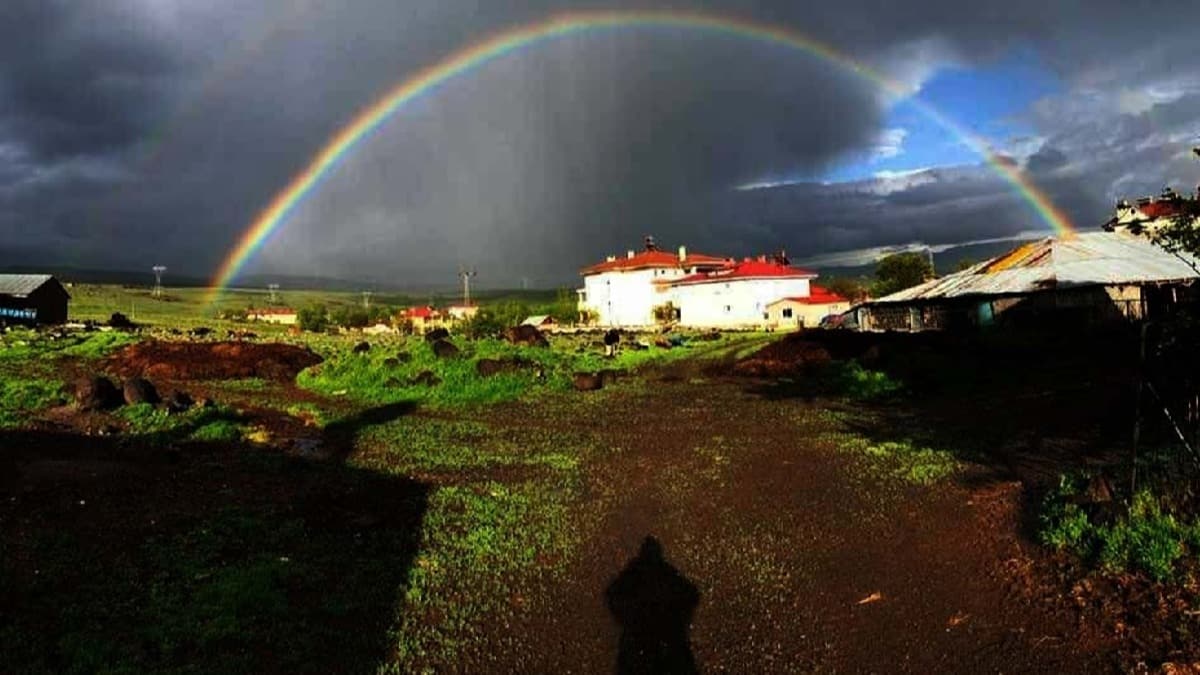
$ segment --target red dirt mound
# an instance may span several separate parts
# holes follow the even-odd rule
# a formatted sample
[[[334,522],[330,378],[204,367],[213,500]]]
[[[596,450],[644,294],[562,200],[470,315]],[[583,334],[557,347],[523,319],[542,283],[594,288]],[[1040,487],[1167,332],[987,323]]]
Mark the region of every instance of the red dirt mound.
[[[257,377],[267,379],[290,381],[303,369],[321,362],[322,358],[307,348],[277,343],[219,342],[214,343],[147,341],[127,347],[109,358],[106,368],[125,377],[141,376],[153,379],[177,380],[226,379]]]
[[[733,370],[734,374],[758,377],[770,377],[794,374],[809,368],[824,365],[832,359],[829,351],[822,345],[807,341],[791,339],[784,339],[770,344],[734,365]]]

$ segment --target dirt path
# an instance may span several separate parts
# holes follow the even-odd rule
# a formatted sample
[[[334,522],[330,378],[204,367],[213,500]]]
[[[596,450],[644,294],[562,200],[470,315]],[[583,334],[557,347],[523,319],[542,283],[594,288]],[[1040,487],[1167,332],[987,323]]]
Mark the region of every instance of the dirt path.
[[[587,467],[585,509],[595,525],[565,583],[543,591],[526,625],[492,626],[499,652],[491,666],[527,672],[607,672],[616,665],[622,633],[606,604],[605,591],[650,535],[660,541],[666,558],[700,593],[690,630],[690,652],[705,672],[1105,672],[1115,667],[1102,643],[1078,634],[1077,618],[1033,599],[1027,591],[1030,548],[1018,537],[1019,485],[992,480],[975,469],[930,488],[915,488],[869,477],[855,458],[836,452],[825,436],[836,423],[811,402],[765,400],[745,392],[744,381],[718,380],[701,384],[676,376],[615,398],[605,419],[572,420],[610,449]],[[659,624],[671,622],[659,612],[672,601],[642,587],[651,597],[638,608]],[[518,406],[497,412],[495,424],[523,424],[526,418]]]

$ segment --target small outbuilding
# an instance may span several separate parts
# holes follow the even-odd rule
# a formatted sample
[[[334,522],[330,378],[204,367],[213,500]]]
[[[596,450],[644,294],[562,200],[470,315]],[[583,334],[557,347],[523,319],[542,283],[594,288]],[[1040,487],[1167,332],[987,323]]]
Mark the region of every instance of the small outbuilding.
[[[70,296],[61,283],[53,276],[46,274],[0,274],[0,324],[42,325],[61,324],[67,321]]]
[[[525,319],[521,325],[532,326],[542,330],[554,329],[558,325],[556,320],[551,315],[534,315]]]
[[[826,316],[840,314],[849,309],[850,304],[847,299],[822,287],[812,284],[809,295],[805,296],[781,298],[767,305],[765,313],[768,327],[779,329],[817,327]]]

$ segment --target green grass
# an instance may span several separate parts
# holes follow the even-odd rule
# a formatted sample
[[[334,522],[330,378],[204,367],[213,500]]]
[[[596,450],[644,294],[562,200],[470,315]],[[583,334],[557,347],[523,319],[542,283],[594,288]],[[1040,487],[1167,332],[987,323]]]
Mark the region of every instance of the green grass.
[[[908,439],[876,442],[850,433],[834,432],[824,435],[825,440],[831,442],[838,450],[852,454],[864,460],[866,465],[874,475],[911,485],[929,486],[952,475],[962,466],[951,451],[925,446]]]
[[[246,427],[241,421],[241,416],[234,411],[218,406],[191,409],[182,413],[170,413],[166,409],[145,403],[121,407],[113,414],[125,422],[127,431],[132,434],[151,437],[164,441],[173,440],[188,440],[200,442],[230,442],[242,440],[246,435]]]
[[[1180,518],[1164,507],[1163,500],[1147,490],[1137,492],[1127,511],[1107,525],[1094,522],[1075,499],[1087,485],[1086,478],[1063,476],[1058,489],[1048,495],[1042,509],[1040,538],[1047,546],[1071,552],[1087,563],[1111,573],[1140,571],[1159,581],[1170,580],[1178,575],[1182,562],[1195,563],[1195,554],[1200,553],[1200,520]]]
[[[515,399],[528,394],[571,390],[573,373],[584,371],[591,372],[607,368],[633,370],[646,366],[696,357],[714,358],[761,343],[770,336],[750,333],[729,335],[714,343],[698,342],[688,346],[665,349],[654,347],[644,350],[623,349],[616,358],[606,359],[599,349],[590,345],[594,335],[583,339],[555,337],[552,348],[522,347],[494,339],[466,340],[452,337],[452,342],[462,350],[459,356],[443,360],[435,357],[429,344],[419,338],[383,341],[364,354],[350,353],[355,340],[335,338],[307,340],[327,361],[301,373],[296,380],[301,387],[329,396],[341,396],[364,403],[383,404],[404,401],[417,401],[433,407],[492,404]],[[485,378],[477,375],[475,362],[484,359],[520,359],[530,363],[535,367]],[[422,371],[430,371],[440,380],[440,384],[429,386],[412,382]],[[406,351],[411,357],[410,362],[393,365],[384,364],[399,351]],[[534,371],[540,369],[545,375],[538,379]]]
[[[881,371],[866,369],[855,360],[831,362],[821,374],[836,394],[856,400],[873,400],[885,398],[894,395],[903,389],[903,384]]]
[[[72,357],[88,359],[99,359],[120,348],[141,340],[139,336],[118,331],[78,332],[61,339],[51,339],[48,335],[29,329],[14,329],[0,335],[0,363],[18,363],[26,367],[31,361],[64,357]]]
[[[432,494],[423,529],[420,554],[411,572],[408,587],[401,602],[396,637],[397,660],[384,672],[411,672],[425,670],[433,664],[453,663],[474,646],[481,616],[501,621],[521,613],[521,594],[531,594],[541,578],[562,573],[579,540],[568,512],[571,495],[536,481],[510,484],[489,481],[440,488]]]
[[[66,401],[63,383],[50,379],[40,378],[34,379],[10,376],[1,376],[0,381],[0,428],[10,428],[20,426],[28,421],[30,413],[53,405],[59,405]]]

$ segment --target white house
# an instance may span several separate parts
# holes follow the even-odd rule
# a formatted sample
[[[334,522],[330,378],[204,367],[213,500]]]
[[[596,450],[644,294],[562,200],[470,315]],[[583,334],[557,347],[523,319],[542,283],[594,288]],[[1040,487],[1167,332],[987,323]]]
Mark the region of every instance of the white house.
[[[678,311],[679,325],[695,327],[761,327],[769,324],[768,306],[782,298],[808,297],[810,293],[810,281],[817,277],[815,273],[790,266],[782,255],[768,260],[766,256],[727,265],[720,269],[687,276],[671,283],[672,301]]]
[[[725,258],[688,253],[685,247],[679,247],[677,254],[659,250],[651,238],[647,237],[643,251],[637,252],[630,249],[624,257],[608,256],[605,261],[583,269],[584,287],[578,290],[580,310],[591,313],[596,324],[603,326],[654,326],[654,308],[671,301],[673,296],[669,282],[700,273],[719,269],[729,263]]]
[[[815,284],[810,284],[810,294],[806,296],[780,298],[766,306],[767,326],[778,329],[813,327],[818,326],[823,318],[832,314],[840,314],[849,310],[850,306],[849,300]]]

